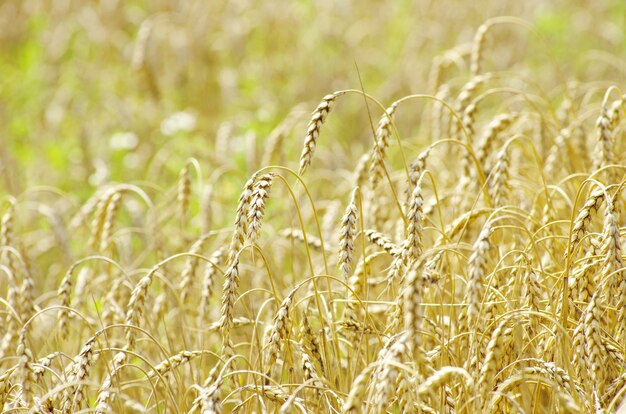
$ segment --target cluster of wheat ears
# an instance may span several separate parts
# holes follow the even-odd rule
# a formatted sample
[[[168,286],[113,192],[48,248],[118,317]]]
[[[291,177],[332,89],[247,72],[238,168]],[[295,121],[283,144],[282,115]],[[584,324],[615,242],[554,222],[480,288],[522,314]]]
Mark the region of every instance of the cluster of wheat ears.
[[[405,96],[386,107],[360,89],[327,94],[311,115],[298,170],[269,164],[294,119],[287,119],[268,142],[268,164],[252,175],[242,189],[232,227],[197,231],[192,241],[161,227],[174,220],[181,229],[211,208],[210,196],[196,209],[202,164],[190,158],[173,190],[158,194],[149,186],[125,183],[103,186],[81,206],[72,205],[60,191],[42,187],[3,202],[0,235],[0,278],[2,285],[0,336],[0,406],[6,412],[66,413],[83,412],[282,412],[376,412],[459,413],[496,412],[616,412],[626,394],[626,283],[619,216],[624,207],[624,117],[626,95],[610,84],[568,84],[550,99],[524,74],[483,70],[483,42],[498,18],[481,25],[470,48],[447,53],[433,63],[428,94]],[[349,99],[361,100],[372,121],[372,149],[363,155],[348,183],[327,188],[315,200],[308,188],[320,177],[331,177],[337,166],[314,153],[333,137],[324,135],[324,124],[336,106]],[[432,139],[411,156],[411,137],[404,137],[394,120],[399,113],[415,111],[415,100],[425,108],[421,131]],[[54,246],[78,245],[82,254],[57,258],[60,265],[40,270],[31,264]],[[468,68],[465,77],[447,79],[446,70],[454,65]],[[151,268],[144,268],[145,257],[158,257]],[[37,202],[43,192],[51,202]]]

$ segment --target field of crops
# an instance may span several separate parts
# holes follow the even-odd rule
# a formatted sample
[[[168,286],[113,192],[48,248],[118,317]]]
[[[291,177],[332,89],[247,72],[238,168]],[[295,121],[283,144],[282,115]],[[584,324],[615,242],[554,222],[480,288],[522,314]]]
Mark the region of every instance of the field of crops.
[[[0,412],[16,413],[626,413],[626,268],[622,242],[626,229],[626,2],[616,1],[345,1],[57,0],[3,0],[0,9]]]

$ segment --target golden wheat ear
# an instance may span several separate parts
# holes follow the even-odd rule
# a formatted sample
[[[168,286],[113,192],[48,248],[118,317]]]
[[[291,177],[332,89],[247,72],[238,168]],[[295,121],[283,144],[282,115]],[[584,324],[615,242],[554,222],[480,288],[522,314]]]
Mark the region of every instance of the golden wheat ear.
[[[307,131],[305,136],[304,145],[300,157],[299,175],[303,175],[310,165],[316,148],[321,128],[334,105],[337,98],[345,92],[336,92],[325,96],[324,97],[321,102],[313,112],[310,120],[307,126]]]

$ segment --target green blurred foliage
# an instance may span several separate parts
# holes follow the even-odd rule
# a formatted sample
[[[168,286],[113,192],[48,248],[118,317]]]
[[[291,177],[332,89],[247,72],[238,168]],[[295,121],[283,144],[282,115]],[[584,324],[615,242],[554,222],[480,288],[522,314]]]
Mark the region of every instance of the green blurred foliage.
[[[535,25],[531,33],[520,27],[504,26],[494,29],[484,57],[487,69],[510,69],[520,57],[538,64],[547,57],[582,82],[601,76],[623,79],[613,62],[599,62],[585,51],[598,48],[617,59],[625,50],[622,30],[626,13],[624,2],[503,2],[495,1],[442,3],[434,1],[355,2],[301,1],[283,3],[238,0],[229,2],[182,1],[95,1],[7,0],[0,5],[0,131],[5,144],[0,151],[3,178],[0,185],[5,193],[18,194],[33,185],[53,185],[85,198],[104,182],[146,180],[171,187],[186,159],[193,156],[209,168],[217,165],[216,131],[226,122],[233,126],[228,157],[232,170],[223,183],[225,188],[238,188],[246,175],[259,168],[267,135],[283,121],[292,108],[303,102],[312,110],[322,96],[334,90],[362,87],[384,104],[409,93],[429,93],[427,82],[432,59],[456,45],[470,42],[479,23],[494,15],[516,15]],[[346,158],[345,169],[355,166],[355,155],[371,145],[372,138],[363,101],[351,97],[340,104],[341,122],[329,120],[330,138],[323,146]],[[159,124],[172,114],[186,109],[197,117],[197,127],[184,136],[164,137]],[[283,144],[283,153],[274,159],[295,168],[306,120],[303,116]],[[111,149],[110,138],[115,132],[132,132],[139,138],[136,147],[123,151]],[[250,132],[258,138],[253,149],[245,147],[243,137]],[[381,109],[370,106],[374,124]],[[507,39],[515,39],[516,49],[511,51]],[[527,43],[530,50],[519,52],[520,44]],[[142,30],[149,35],[142,44]],[[467,76],[453,71],[451,77]],[[420,135],[417,131],[405,131],[409,135]]]

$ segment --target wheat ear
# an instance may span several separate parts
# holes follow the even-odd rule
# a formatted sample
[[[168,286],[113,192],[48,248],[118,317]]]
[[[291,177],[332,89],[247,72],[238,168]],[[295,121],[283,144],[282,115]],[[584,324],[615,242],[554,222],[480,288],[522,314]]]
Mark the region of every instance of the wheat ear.
[[[337,97],[342,95],[345,92],[337,92],[325,96],[312,114],[311,119],[308,124],[302,152],[300,158],[300,162],[299,175],[303,175],[304,173],[310,165],[316,148],[320,130],[333,106]]]
[[[346,281],[351,273],[354,249],[354,241],[357,230],[358,211],[356,201],[358,187],[353,190],[350,201],[347,207],[344,215],[341,220],[341,229],[339,241],[339,266]]]
[[[272,173],[268,173],[259,177],[255,185],[251,198],[248,214],[249,229],[248,230],[248,238],[251,244],[252,243],[256,242],[263,220],[265,205],[269,196],[270,189],[276,174]]]
[[[389,140],[392,134],[392,123],[398,103],[394,102],[390,107],[386,109],[377,126],[375,137],[375,144],[370,157],[371,162],[370,167],[370,182],[372,189],[376,189],[379,182],[382,177],[384,168],[384,161],[387,148],[389,145]]]

